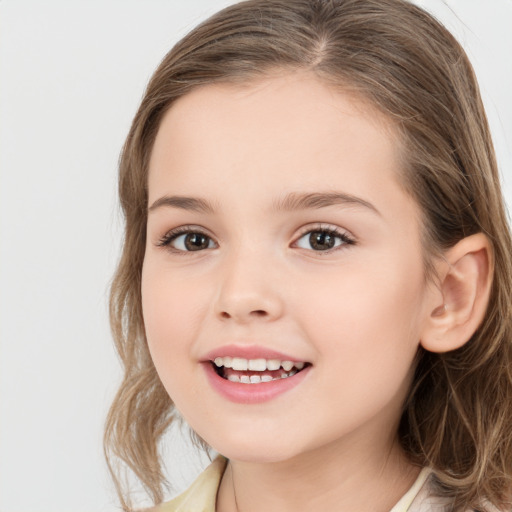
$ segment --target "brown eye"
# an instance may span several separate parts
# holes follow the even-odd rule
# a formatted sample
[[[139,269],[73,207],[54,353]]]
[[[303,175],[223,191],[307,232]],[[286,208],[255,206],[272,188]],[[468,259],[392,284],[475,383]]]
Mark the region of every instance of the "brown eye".
[[[184,245],[188,251],[194,251],[208,248],[209,244],[209,239],[205,235],[198,233],[191,233],[184,236]]]
[[[199,251],[215,247],[213,240],[208,236],[200,232],[196,232],[189,230],[188,231],[172,232],[167,235],[160,241],[159,245],[169,247],[173,250],[179,252],[188,252]]]
[[[340,246],[349,245],[355,242],[345,234],[331,229],[315,229],[317,230],[312,230],[304,234],[297,242],[297,246],[304,249],[307,249],[319,252],[325,252]]]
[[[330,249],[334,247],[336,241],[334,236],[329,233],[316,231],[310,233],[309,240],[311,247],[315,250],[326,250]]]

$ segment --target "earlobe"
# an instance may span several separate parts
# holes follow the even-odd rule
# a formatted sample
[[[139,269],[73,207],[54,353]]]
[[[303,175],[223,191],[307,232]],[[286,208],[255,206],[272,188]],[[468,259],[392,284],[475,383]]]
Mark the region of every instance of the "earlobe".
[[[441,353],[457,349],[464,345],[470,339],[484,319],[491,289],[493,270],[493,257],[489,241],[483,233],[478,233],[463,239],[446,252],[444,259],[438,264],[438,272],[440,279],[437,289],[431,296],[431,301],[421,339],[421,345],[428,351]]]

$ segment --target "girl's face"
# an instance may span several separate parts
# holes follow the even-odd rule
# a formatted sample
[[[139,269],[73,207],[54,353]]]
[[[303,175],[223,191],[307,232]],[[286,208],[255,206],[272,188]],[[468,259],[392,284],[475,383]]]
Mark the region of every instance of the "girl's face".
[[[165,115],[157,135],[150,162],[147,242],[142,279],[143,310],[148,343],[158,374],[175,405],[194,430],[216,450],[232,459],[263,462],[287,460],[313,450],[356,443],[384,450],[393,442],[401,407],[411,381],[412,365],[427,314],[429,289],[424,277],[418,207],[399,184],[398,144],[393,131],[380,114],[355,98],[332,90],[304,71],[263,80],[249,86],[207,85],[178,100]],[[303,366],[302,370],[286,378],[282,376]],[[291,371],[286,361],[297,363]]]

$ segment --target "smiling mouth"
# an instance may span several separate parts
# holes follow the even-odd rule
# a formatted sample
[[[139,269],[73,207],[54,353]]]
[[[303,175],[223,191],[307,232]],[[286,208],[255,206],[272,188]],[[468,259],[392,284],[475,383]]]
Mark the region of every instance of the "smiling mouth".
[[[256,384],[274,381],[291,377],[311,365],[309,362],[303,362],[283,361],[275,359],[247,359],[235,357],[217,357],[214,361],[210,361],[216,373],[224,379],[234,382],[248,384]]]

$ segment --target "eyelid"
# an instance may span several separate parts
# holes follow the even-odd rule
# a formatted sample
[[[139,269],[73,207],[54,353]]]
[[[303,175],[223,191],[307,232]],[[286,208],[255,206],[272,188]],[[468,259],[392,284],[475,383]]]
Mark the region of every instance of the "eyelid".
[[[316,223],[308,224],[299,229],[299,234],[297,238],[299,238],[305,234],[315,230],[320,231],[331,231],[355,240],[355,237],[347,229],[331,224],[320,222]]]
[[[194,225],[184,225],[169,230],[161,237],[156,241],[155,246],[162,247],[174,253],[180,255],[203,252],[205,250],[195,251],[186,251],[172,247],[170,244],[180,236],[184,234],[195,233],[203,235],[211,240],[218,246],[218,245],[214,238],[202,227]]]
[[[306,251],[321,255],[329,254],[329,253],[346,248],[347,246],[356,245],[357,242],[355,237],[346,229],[333,225],[322,223],[315,224],[302,227],[299,234],[295,239],[292,245],[296,246],[297,242],[307,234],[316,231],[330,233],[343,240],[344,243],[327,250],[321,251],[316,251],[312,249],[304,249]]]

